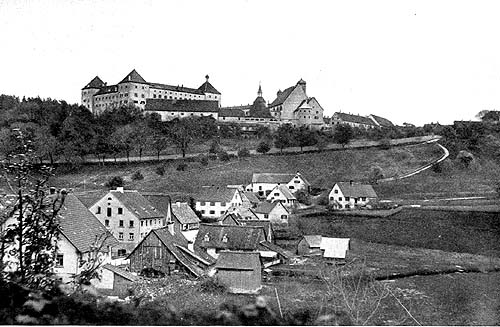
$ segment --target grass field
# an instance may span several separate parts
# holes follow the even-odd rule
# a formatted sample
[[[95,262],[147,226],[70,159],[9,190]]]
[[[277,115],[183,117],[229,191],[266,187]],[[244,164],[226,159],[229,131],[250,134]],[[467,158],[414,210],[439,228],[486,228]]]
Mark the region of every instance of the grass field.
[[[165,176],[160,176],[155,173],[155,168],[161,164],[139,164],[104,166],[84,166],[76,173],[58,174],[54,181],[56,186],[80,189],[90,189],[103,188],[103,184],[113,175],[119,175],[125,177],[127,183],[126,187],[147,191],[156,191],[187,194],[196,193],[200,185],[206,185],[249,184],[253,172],[293,173],[300,170],[315,187],[327,189],[331,187],[334,182],[341,180],[363,180],[367,178],[372,166],[380,166],[386,176],[392,176],[407,173],[440,156],[440,150],[433,144],[418,145],[401,147],[394,147],[388,150],[372,149],[337,151],[289,155],[255,156],[239,160],[235,159],[226,163],[211,160],[206,168],[197,162],[189,162],[186,171],[176,171],[178,162],[161,163],[166,169]],[[144,176],[144,180],[138,181],[130,181],[131,175],[139,169]]]
[[[489,255],[500,257],[500,220],[497,213],[473,212],[463,212],[432,210],[406,209],[392,216],[385,218],[349,217],[332,214],[316,217],[296,217],[296,226],[302,234],[320,234],[326,236],[355,238],[371,242],[407,246],[417,248],[427,248],[453,252],[457,252]]]

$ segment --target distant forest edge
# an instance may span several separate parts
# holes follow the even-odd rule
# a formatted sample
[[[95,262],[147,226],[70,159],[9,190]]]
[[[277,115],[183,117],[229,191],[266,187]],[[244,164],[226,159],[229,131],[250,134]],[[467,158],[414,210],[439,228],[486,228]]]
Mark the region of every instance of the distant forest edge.
[[[388,127],[368,129],[339,125],[334,130],[312,131],[305,128],[294,128],[289,125],[284,125],[274,132],[263,126],[250,135],[244,133],[238,125],[227,124],[218,126],[216,120],[210,117],[192,117],[163,122],[157,114],[144,114],[138,107],[126,106],[106,111],[95,117],[83,106],[51,99],[31,98],[20,99],[14,96],[0,95],[0,154],[5,157],[15,152],[13,137],[13,129],[19,129],[32,142],[34,149],[42,160],[53,162],[79,163],[91,158],[102,160],[106,158],[155,156],[159,159],[162,154],[178,154],[184,157],[189,153],[207,153],[219,154],[228,150],[238,151],[238,154],[247,154],[250,149],[262,153],[273,152],[273,147],[280,152],[289,148],[314,146],[320,149],[328,148],[329,144],[335,143],[343,147],[356,140],[379,141],[382,148],[391,146],[390,139],[408,138],[433,134],[442,136],[440,143],[447,147],[454,159],[461,151],[467,151],[474,155],[485,156],[498,161],[500,157],[500,128],[498,111],[481,111],[478,115],[481,121],[475,122],[458,121],[451,125],[441,125],[437,123],[430,123],[420,127],[409,124]]]

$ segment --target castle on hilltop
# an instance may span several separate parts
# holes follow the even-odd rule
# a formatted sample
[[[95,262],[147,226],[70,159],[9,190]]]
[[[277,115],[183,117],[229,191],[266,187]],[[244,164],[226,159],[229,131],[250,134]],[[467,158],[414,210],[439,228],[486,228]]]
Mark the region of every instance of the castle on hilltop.
[[[199,88],[191,88],[177,85],[176,86],[165,84],[147,82],[134,68],[120,83],[113,85],[108,85],[97,76],[92,79],[81,91],[81,98],[82,104],[94,114],[99,114],[105,110],[118,107],[124,105],[133,105],[145,110],[147,99],[194,100],[213,101],[217,103],[217,107],[220,106],[221,97],[221,93],[210,84],[208,75],[205,76],[206,80]]]

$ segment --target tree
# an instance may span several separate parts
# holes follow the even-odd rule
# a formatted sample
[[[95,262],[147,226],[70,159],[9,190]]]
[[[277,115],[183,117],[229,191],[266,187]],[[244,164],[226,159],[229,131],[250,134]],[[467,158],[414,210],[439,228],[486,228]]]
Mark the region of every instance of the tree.
[[[377,184],[379,180],[384,178],[384,175],[382,169],[378,166],[373,166],[370,171],[368,178],[371,184]]]
[[[178,121],[174,123],[170,136],[173,141],[175,145],[182,153],[182,157],[184,158],[187,150],[194,139],[196,134],[199,133],[203,134],[197,127],[197,120],[190,118],[185,118]],[[205,127],[201,128],[204,129]]]
[[[133,130],[132,135],[132,142],[134,149],[138,151],[140,162],[142,159],[142,155],[144,150],[148,148],[151,138],[153,131],[150,127],[148,121],[143,119],[137,121],[131,125]]]
[[[80,108],[73,111],[64,121],[62,125],[62,129],[58,139],[62,145],[64,154],[67,160],[71,160],[75,155],[82,158],[86,155],[96,151],[92,147],[92,143],[89,141],[94,139],[95,135],[94,123],[94,119],[91,113],[85,108]]]
[[[284,148],[289,147],[293,145],[293,139],[294,131],[292,126],[288,124],[285,124],[280,126],[274,135],[274,143],[275,147],[279,148],[281,153],[282,152]]]
[[[257,149],[255,150],[259,153],[264,154],[270,151],[270,147],[268,143],[264,141],[261,141],[258,145]]]
[[[58,213],[64,203],[66,192],[62,191],[58,193],[47,192],[46,184],[53,171],[50,167],[35,164],[38,160],[32,147],[31,142],[26,140],[21,130],[15,130],[18,151],[10,155],[8,159],[1,162],[4,180],[10,189],[16,196],[14,204],[3,212],[8,220],[6,229],[1,235],[1,251],[0,265],[7,264],[8,269],[0,269],[5,278],[18,281],[24,285],[34,288],[44,288],[53,286],[52,269],[55,261],[56,247],[59,232],[57,219]]]
[[[301,127],[295,130],[294,137],[297,143],[300,147],[301,148],[301,152],[303,152],[303,147],[306,146],[311,146],[317,143],[317,135],[312,131],[306,127],[305,126],[301,126]]]
[[[160,156],[161,152],[162,151],[168,147],[169,143],[169,139],[163,133],[156,131],[152,134],[151,141],[151,145],[152,149],[154,149],[156,153],[158,161],[160,160]]]
[[[237,154],[239,158],[248,157],[250,156],[250,152],[247,148],[243,147],[238,150]]]
[[[120,176],[114,176],[108,180],[105,184],[106,187],[110,189],[114,189],[118,187],[123,187],[124,185],[124,181],[122,177]]]
[[[260,126],[260,125],[256,128],[255,132],[257,137],[261,139],[265,138],[269,138],[271,137],[271,133],[269,127],[265,126]]]
[[[124,126],[117,128],[110,138],[110,141],[112,145],[118,152],[123,151],[126,153],[127,160],[129,163],[130,153],[134,147],[134,128],[130,125],[124,125]]]
[[[336,143],[341,144],[343,148],[344,147],[349,143],[352,138],[353,134],[351,126],[346,124],[341,124],[336,126],[334,132],[334,136],[333,136]]]

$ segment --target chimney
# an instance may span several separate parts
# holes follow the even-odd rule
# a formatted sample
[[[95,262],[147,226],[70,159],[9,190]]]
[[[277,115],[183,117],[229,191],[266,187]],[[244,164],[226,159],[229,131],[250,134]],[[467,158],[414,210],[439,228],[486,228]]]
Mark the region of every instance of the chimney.
[[[168,221],[170,222],[167,222],[167,228],[170,234],[174,235],[175,233],[174,227],[174,223],[172,221]]]
[[[190,241],[189,243],[188,241],[188,250],[194,253],[194,243]]]
[[[116,190],[117,192],[124,193],[124,188],[122,187],[117,187]]]

